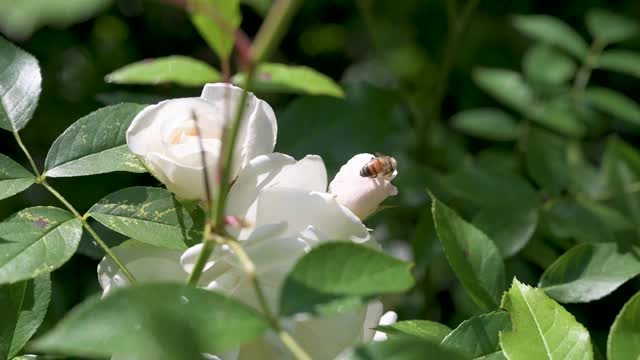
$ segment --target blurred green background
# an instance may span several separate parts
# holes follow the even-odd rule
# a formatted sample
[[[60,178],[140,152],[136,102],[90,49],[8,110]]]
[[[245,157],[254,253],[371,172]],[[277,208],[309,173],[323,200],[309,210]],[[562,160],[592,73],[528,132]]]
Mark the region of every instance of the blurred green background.
[[[489,168],[513,171],[547,200],[554,194],[533,184],[522,163],[521,142],[491,141],[465,136],[454,129],[449,119],[459,111],[483,107],[503,107],[473,82],[472,73],[477,67],[498,67],[520,71],[525,53],[535,42],[517,31],[510,21],[512,14],[548,14],[562,19],[588,39],[584,18],[590,8],[603,8],[640,20],[640,1],[538,1],[534,0],[461,2],[439,0],[355,1],[332,0],[316,1],[304,1],[273,61],[309,66],[335,79],[346,89],[346,99],[286,94],[257,93],[274,107],[280,124],[277,150],[298,158],[310,153],[322,155],[331,175],[354,154],[362,152],[381,152],[395,156],[399,163],[399,196],[387,202],[390,206],[367,221],[375,236],[395,255],[415,261],[419,286],[406,296],[386,299],[387,306],[396,308],[402,319],[423,318],[454,325],[477,311],[453,275],[433,234],[426,187],[450,201],[468,220],[475,205],[443,188],[462,180],[443,177],[474,161]],[[184,10],[169,1],[120,0],[26,1],[0,0],[0,32],[39,60],[43,75],[43,89],[38,109],[31,123],[21,132],[38,165],[42,165],[51,142],[75,120],[104,105],[121,102],[155,103],[161,99],[199,95],[200,89],[168,85],[152,86],[129,86],[106,84],[103,76],[124,65],[142,59],[178,54],[199,58],[219,68],[216,57],[199,36]],[[78,302],[99,289],[95,269],[101,253],[88,239],[82,239],[81,252],[54,274],[54,297],[42,332]],[[49,181],[82,212],[108,193],[135,184],[158,184],[151,176],[118,173]],[[639,285],[636,279],[604,299],[584,305],[567,305],[568,310],[589,328],[597,346],[602,344],[616,313]],[[545,266],[549,265],[569,244],[552,240],[551,244],[508,259],[509,278],[516,273],[521,280],[535,285]],[[608,136],[614,134],[631,144],[637,144],[640,129],[605,117],[606,125],[596,127],[581,139],[580,146],[589,162],[598,165]],[[37,185],[0,203],[0,214],[2,218],[25,207],[37,205],[59,205],[54,198]],[[640,102],[639,80],[630,76],[595,70],[590,83],[610,87]],[[256,33],[269,0],[246,0],[242,7],[242,28],[250,37]],[[10,132],[0,132],[1,152],[26,165]],[[512,187],[506,179],[503,187],[498,186],[486,197],[500,197]],[[640,51],[639,35],[619,45],[627,49]],[[466,21],[455,24],[450,17],[452,10],[461,13],[469,9]],[[102,230],[113,244],[121,240],[115,234]],[[534,239],[546,237],[539,225]],[[519,119],[517,111],[505,110]]]

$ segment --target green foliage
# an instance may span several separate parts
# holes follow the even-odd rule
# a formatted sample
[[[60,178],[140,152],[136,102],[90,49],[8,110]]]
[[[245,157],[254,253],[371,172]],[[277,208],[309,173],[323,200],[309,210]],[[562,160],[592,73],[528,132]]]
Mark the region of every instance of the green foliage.
[[[595,39],[609,43],[622,42],[636,35],[639,29],[638,25],[635,21],[624,16],[619,15],[603,9],[591,9],[586,16],[586,24],[589,31]]]
[[[48,274],[44,274],[33,279],[18,282],[11,284],[0,285],[0,306],[3,310],[2,322],[0,322],[0,358],[5,359],[9,359],[18,354],[27,342],[36,331],[43,321],[48,307],[51,296],[51,282]]]
[[[540,280],[539,286],[550,296],[556,300],[563,303],[580,302],[587,302],[599,299],[609,294],[624,283],[640,273],[640,260],[637,255],[639,250],[633,245],[621,245],[614,243],[600,243],[592,244],[579,244],[565,253],[546,269]]]
[[[10,283],[33,278],[41,274],[53,271],[65,263],[75,252],[80,240],[82,232],[82,224],[72,214],[64,210],[52,207],[31,207],[20,211],[6,219],[0,222],[0,253],[4,255],[0,259],[0,284]]]
[[[451,329],[445,325],[436,322],[425,320],[408,320],[406,321],[400,321],[387,326],[378,326],[376,330],[386,333],[390,339],[391,338],[405,336],[413,336],[422,338],[436,342],[441,342],[451,331]]]
[[[235,38],[235,33],[242,19],[239,7],[239,0],[188,0],[193,23],[210,48],[215,51],[219,58],[223,60],[228,59],[234,46]]]
[[[501,307],[508,311],[511,318],[512,326],[511,330],[504,330],[500,332],[500,344],[504,353],[508,358],[527,359],[593,359],[593,352],[588,331],[574,317],[558,304],[546,296],[543,291],[521,283],[514,279],[511,289],[503,297]]]
[[[318,95],[324,95],[336,97],[344,97],[344,91],[331,78],[305,66],[291,66],[283,64],[271,63],[263,63],[256,69],[257,73],[255,83],[255,87],[257,91],[285,92]],[[232,81],[241,86],[246,82],[246,74],[240,73],[235,75]]]
[[[318,246],[304,256],[298,261],[285,280],[280,298],[280,312],[285,315],[290,315],[300,312],[309,312],[323,314],[329,314],[343,311],[373,296],[389,293],[397,293],[408,290],[413,284],[413,279],[410,273],[411,264],[398,260],[383,253],[365,246],[346,242],[333,242]]]
[[[453,350],[448,349],[437,343],[416,337],[408,337],[410,336],[396,339],[392,339],[382,342],[373,343],[359,347],[352,358],[360,360],[381,360],[391,358],[401,360],[417,360],[424,359],[425,354],[429,354],[429,356],[435,359],[443,359],[460,360],[467,359],[467,357]]]
[[[581,58],[585,56],[587,52],[588,46],[584,40],[577,32],[564,22],[557,18],[546,15],[519,15],[512,18],[514,26],[523,33],[539,41],[548,43],[557,46],[570,53],[576,57]]]
[[[576,69],[576,63],[568,56],[549,45],[539,44],[528,50],[523,59],[523,71],[529,81],[540,84],[549,85],[559,85],[566,82],[573,77]]]
[[[4,155],[0,154],[0,200],[14,195],[30,187],[36,180],[33,174],[32,174],[10,158]]]
[[[136,240],[169,249],[185,249],[190,245],[194,244],[201,238],[202,222],[197,222],[203,218],[196,214],[192,214],[177,200],[173,194],[161,188],[145,187],[129,187],[108,195],[91,207],[87,214],[107,227]]]
[[[511,330],[511,324],[510,315],[503,311],[498,311],[476,316],[464,321],[455,329],[442,340],[442,345],[449,348],[457,350],[472,358],[478,358],[490,355],[496,352],[500,351],[499,342],[499,331]]]
[[[11,131],[16,132],[24,128],[32,116],[36,108],[41,89],[41,75],[37,60],[32,56],[12,44],[0,36],[0,128]]]
[[[483,233],[471,224],[463,220],[452,210],[434,198],[433,203],[433,214],[435,226],[448,260],[455,273],[469,294],[476,303],[486,309],[491,310],[497,308],[499,299],[505,286],[505,269],[499,251],[493,242]]]
[[[79,356],[100,357],[110,356],[114,354],[158,359],[199,358],[201,352],[217,353],[225,351],[261,335],[267,328],[266,320],[249,307],[217,293],[177,284],[146,284],[116,292],[102,300],[97,296],[90,298],[71,312],[68,317],[47,334],[37,339],[32,348],[38,350]]]
[[[7,0],[0,0],[0,8],[4,10],[0,14],[0,29],[11,37],[16,38],[23,38],[27,37],[40,27],[46,25],[65,26],[85,20],[107,7],[113,0],[49,0],[45,1],[35,0],[23,0],[19,1]]]
[[[597,109],[635,125],[640,125],[640,106],[636,102],[622,94],[608,88],[594,87],[589,87],[586,94],[591,104]]]
[[[499,109],[491,108],[475,109],[459,112],[450,120],[456,129],[468,135],[491,140],[505,141],[514,140],[520,137],[521,128],[515,119],[510,115]]]
[[[605,51],[602,53],[597,64],[598,68],[621,73],[633,76],[640,78],[640,54],[626,50],[613,49]]]
[[[105,81],[118,84],[148,84],[152,85],[168,83],[173,83],[184,86],[199,86],[209,83],[215,82],[221,79],[220,73],[214,68],[202,61],[186,56],[175,55],[171,56],[144,60],[129,64],[112,72],[105,76]]]
[[[631,358],[640,352],[640,293],[636,293],[623,307],[617,316],[611,328],[607,343],[607,358],[611,360],[622,360]]]
[[[119,104],[100,109],[78,120],[56,139],[48,153],[45,163],[45,174],[49,177],[63,177],[89,175],[115,171],[143,172],[147,171],[135,155],[130,152],[126,144],[125,134],[134,117],[145,107],[135,104]]]

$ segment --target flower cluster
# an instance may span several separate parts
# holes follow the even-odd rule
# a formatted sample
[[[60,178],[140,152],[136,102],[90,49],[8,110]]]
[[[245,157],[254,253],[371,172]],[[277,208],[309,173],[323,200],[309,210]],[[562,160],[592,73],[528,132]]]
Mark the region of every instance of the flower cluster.
[[[373,178],[360,176],[360,169],[374,157],[370,154],[357,154],[343,166],[330,184],[323,161],[318,155],[309,155],[298,161],[287,155],[274,152],[278,124],[273,111],[267,103],[250,94],[241,123],[233,158],[231,177],[232,184],[226,200],[225,215],[242,220],[243,227],[228,226],[228,232],[238,240],[254,263],[268,303],[272,309],[277,308],[279,292],[286,275],[301,256],[319,243],[330,240],[346,240],[377,247],[362,220],[371,214],[386,197],[398,193],[390,182],[396,173]],[[243,90],[231,84],[206,84],[201,97],[170,100],[145,108],[133,121],[127,133],[128,147],[143,160],[151,172],[181,199],[206,199],[202,171],[215,175],[220,158],[222,130],[230,111],[234,112]],[[382,314],[382,304],[374,301],[367,308],[330,317],[316,318],[300,317],[284,320],[284,326],[307,352],[315,359],[333,359],[351,345],[372,340]],[[203,245],[193,246],[184,252],[159,248],[133,241],[129,241],[113,249],[139,281],[185,280],[194,267]],[[249,305],[259,308],[252,285],[231,249],[223,245],[216,247],[206,264],[198,286],[228,294]],[[288,357],[287,352],[276,338],[268,335],[227,354],[217,354],[222,359],[278,359]],[[105,257],[98,267],[99,280],[105,295],[117,287],[127,285],[127,280],[111,260]],[[203,150],[206,160],[203,167],[201,155]],[[385,316],[387,322],[396,315]]]

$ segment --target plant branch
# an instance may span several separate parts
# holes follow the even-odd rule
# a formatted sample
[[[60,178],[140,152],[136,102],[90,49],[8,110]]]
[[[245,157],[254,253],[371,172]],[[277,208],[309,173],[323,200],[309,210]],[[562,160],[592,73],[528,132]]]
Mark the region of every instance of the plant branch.
[[[38,179],[41,178],[41,174],[36,165],[31,155],[23,143],[17,131],[14,131],[13,134],[16,141],[23,152],[27,158],[35,174]]]
[[[575,77],[572,90],[573,94],[578,98],[583,95],[590,78],[593,68],[597,65],[600,55],[606,46],[606,42],[596,38],[591,45],[589,51]]]
[[[254,46],[252,54],[252,59],[255,64],[262,62],[264,59],[269,58],[271,54],[279,44],[286,30],[289,26],[291,19],[301,3],[299,0],[276,0],[266,17],[257,34],[254,42]]]
[[[108,257],[116,264],[127,278],[131,284],[135,284],[136,282],[135,278],[117,256],[113,253],[109,247],[102,239],[92,228],[88,223],[85,217],[80,214],[63,196],[43,179],[39,183],[60,201],[78,220],[80,220],[83,226],[94,239],[103,249]]]

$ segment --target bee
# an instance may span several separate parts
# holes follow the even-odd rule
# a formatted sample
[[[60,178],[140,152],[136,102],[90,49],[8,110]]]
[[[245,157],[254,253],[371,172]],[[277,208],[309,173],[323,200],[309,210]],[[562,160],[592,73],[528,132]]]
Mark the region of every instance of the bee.
[[[397,162],[395,158],[379,153],[375,153],[375,157],[374,157],[366,164],[361,168],[360,172],[360,176],[365,177],[375,178],[380,175],[387,176],[391,174],[396,170],[397,166]]]

